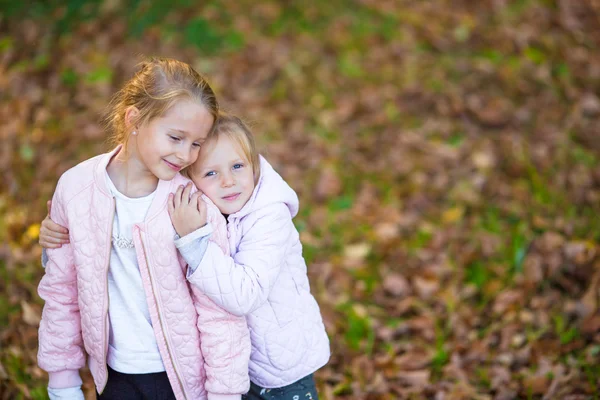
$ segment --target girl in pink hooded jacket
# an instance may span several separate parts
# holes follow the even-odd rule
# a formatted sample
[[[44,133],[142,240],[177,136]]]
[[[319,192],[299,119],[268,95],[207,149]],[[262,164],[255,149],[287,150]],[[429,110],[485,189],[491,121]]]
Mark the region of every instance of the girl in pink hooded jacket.
[[[197,159],[201,145],[209,133],[218,114],[218,108],[214,93],[202,77],[187,64],[168,59],[154,59],[143,64],[138,72],[114,98],[108,118],[118,146],[111,152],[85,161],[61,175],[52,202],[52,219],[69,230],[69,243],[48,251],[45,273],[39,285],[39,294],[45,301],[39,332],[38,363],[49,375],[49,395],[51,399],[83,399],[79,369],[88,364],[100,399],[239,399],[248,389],[249,334],[245,318],[225,311],[185,279],[194,270],[178,254],[173,238],[178,234],[183,242],[199,226],[210,222],[213,230],[210,243],[225,255],[229,252],[223,219],[214,205],[198,191],[187,198],[194,204],[178,209],[178,219],[172,224],[168,211],[169,198],[178,187],[190,183],[179,172]]]
[[[227,233],[230,249],[229,257],[208,240],[214,228],[207,224],[188,236],[189,240],[177,242],[178,249],[189,265],[199,265],[194,271],[188,271],[188,280],[216,303],[236,315],[246,316],[251,335],[252,351],[249,364],[251,387],[246,399],[318,399],[312,374],[329,360],[329,342],[318,306],[310,291],[299,235],[292,221],[298,210],[298,199],[295,193],[265,159],[257,154],[252,133],[239,118],[221,113],[212,133],[202,147],[198,161],[191,166],[188,173],[195,184],[218,208],[227,219]],[[170,207],[173,224],[180,223],[195,210],[195,204],[186,200],[190,196],[179,188]]]
[[[252,349],[249,366],[251,384],[250,391],[242,398],[255,399],[317,400],[317,394],[312,373],[327,363],[330,354],[329,343],[318,305],[311,294],[298,233],[292,221],[298,210],[298,199],[295,193],[265,159],[257,154],[252,133],[240,119],[232,115],[220,114],[212,133],[202,147],[198,161],[189,168],[188,173],[195,184],[218,208],[227,219],[227,235],[230,252],[227,256],[210,240],[216,233],[211,221],[204,225],[203,206],[197,209],[195,203],[189,200],[189,188],[179,188],[170,207],[172,221],[176,225],[195,212],[201,216],[198,230],[177,241],[177,247],[189,265],[198,266],[195,270],[188,270],[188,280],[216,303],[235,315],[246,316],[251,335]],[[56,246],[60,240],[57,226],[47,219],[42,224],[40,243],[47,246]]]

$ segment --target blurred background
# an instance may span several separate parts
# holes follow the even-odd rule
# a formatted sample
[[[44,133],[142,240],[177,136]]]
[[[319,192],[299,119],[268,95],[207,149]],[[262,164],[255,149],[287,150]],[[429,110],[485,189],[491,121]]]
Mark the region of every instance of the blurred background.
[[[142,55],[170,56],[190,63],[207,76],[223,106],[250,121],[264,155],[300,195],[301,212],[294,222],[301,233],[312,289],[322,308],[333,352],[330,363],[315,374],[322,399],[592,399],[600,392],[600,316],[598,312],[600,268],[600,2],[596,0],[405,0],[250,1],[134,0],[30,0],[26,2],[0,1],[0,399],[45,399],[47,375],[36,366],[37,332],[42,304],[35,290],[42,275],[37,242],[40,224],[59,175],[80,161],[109,149],[98,121],[112,94],[132,75]],[[94,388],[87,374],[84,389],[93,397]]]

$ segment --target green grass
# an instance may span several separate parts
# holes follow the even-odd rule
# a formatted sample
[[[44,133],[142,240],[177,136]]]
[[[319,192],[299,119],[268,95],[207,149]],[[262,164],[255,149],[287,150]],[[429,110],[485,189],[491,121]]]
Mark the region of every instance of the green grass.
[[[564,345],[569,344],[580,336],[578,328],[575,326],[567,327],[568,323],[565,316],[561,314],[553,316],[554,327],[555,333],[558,337],[561,344]]]
[[[344,316],[347,322],[344,338],[349,348],[355,351],[362,351],[367,354],[371,354],[373,350],[375,339],[375,334],[370,317],[366,312],[366,308],[362,305],[350,302],[339,305],[338,309]]]
[[[446,349],[449,347],[447,337],[448,337],[447,328],[446,324],[443,324],[438,318],[435,325],[435,352],[433,357],[431,366],[432,370],[434,376],[439,378],[442,373],[442,368],[448,363],[450,356],[450,352]]]

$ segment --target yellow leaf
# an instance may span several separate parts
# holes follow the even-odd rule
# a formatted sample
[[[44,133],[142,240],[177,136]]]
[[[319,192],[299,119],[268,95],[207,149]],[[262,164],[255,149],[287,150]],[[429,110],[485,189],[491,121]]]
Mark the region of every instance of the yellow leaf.
[[[32,240],[36,240],[39,238],[40,230],[40,224],[35,223],[29,226],[25,234],[28,237]]]
[[[443,212],[442,218],[443,222],[448,223],[453,223],[459,220],[463,217],[464,212],[464,208],[462,207],[454,207]]]

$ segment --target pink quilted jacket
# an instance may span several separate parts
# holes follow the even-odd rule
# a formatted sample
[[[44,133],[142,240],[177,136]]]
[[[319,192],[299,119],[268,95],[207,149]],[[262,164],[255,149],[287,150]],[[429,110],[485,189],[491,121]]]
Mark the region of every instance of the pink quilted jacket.
[[[110,160],[121,148],[117,147],[113,152],[94,157],[65,172],[60,178],[53,199],[52,220],[70,229],[70,244],[48,251],[49,260],[38,290],[45,302],[39,332],[38,364],[49,373],[49,386],[55,388],[69,387],[79,380],[78,370],[84,366],[86,357],[98,391],[101,394],[107,382],[108,308],[108,285],[107,278],[111,247],[111,234],[116,202],[106,186],[105,170]],[[159,181],[155,197],[144,222],[135,226],[133,234],[141,276],[158,345],[168,377],[177,399],[206,399],[237,398],[249,389],[248,364],[250,352],[250,340],[245,318],[235,316],[218,307],[207,297],[188,285],[186,278],[186,264],[178,254],[173,241],[175,233],[168,214],[167,201],[169,194],[189,181],[178,174],[172,181]],[[211,239],[228,255],[225,221],[208,198],[208,219],[215,229]]]
[[[260,177],[251,197],[241,210],[228,216],[227,232],[231,257],[226,257],[214,243],[210,242],[199,266],[189,278],[190,282],[222,307],[236,315],[245,315],[250,329],[252,349],[249,365],[249,370],[251,381],[265,388],[274,388],[286,386],[314,372],[327,363],[330,356],[329,341],[317,302],[310,292],[306,263],[303,257],[299,234],[292,221],[298,211],[299,203],[297,195],[261,155],[260,160]]]

